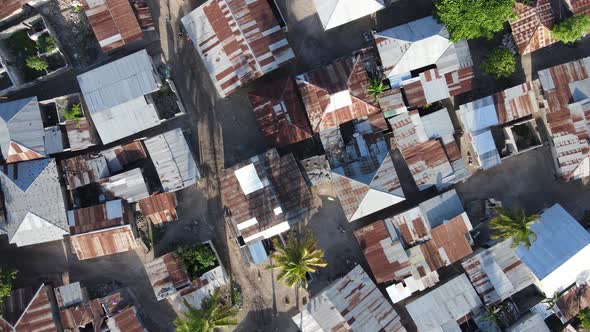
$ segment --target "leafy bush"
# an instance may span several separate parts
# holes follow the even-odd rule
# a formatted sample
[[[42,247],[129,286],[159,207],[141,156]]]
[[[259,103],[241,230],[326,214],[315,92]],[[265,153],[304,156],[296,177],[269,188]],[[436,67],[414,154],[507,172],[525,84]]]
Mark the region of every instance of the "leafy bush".
[[[64,114],[65,119],[68,120],[77,120],[83,117],[82,108],[80,103],[76,103],[65,109]]]
[[[16,280],[17,271],[12,269],[4,268],[0,268],[0,304],[2,303],[2,299],[7,296],[9,296],[12,289],[12,283],[15,278]]]
[[[50,52],[56,49],[57,47],[56,39],[49,35],[43,35],[38,38],[37,43],[37,47],[40,53]]]
[[[233,282],[231,289],[231,296],[232,304],[237,307],[241,309],[243,302],[243,298],[241,288],[238,284],[234,283]]]
[[[199,245],[183,246],[177,249],[176,253],[182,260],[191,278],[194,279],[201,276],[201,275],[217,265],[217,259],[215,254],[211,247],[207,244],[197,244]]]
[[[581,325],[585,330],[590,331],[590,310],[589,308],[585,308],[579,312],[578,316]]]
[[[26,66],[30,68],[38,71],[42,71],[47,69],[49,65],[48,64],[45,60],[40,58],[37,56],[30,56],[26,58]]]
[[[505,22],[516,17],[513,11],[515,0],[437,0],[435,3],[435,17],[444,24],[449,32],[452,41],[458,41],[462,39],[473,39],[481,37],[491,39],[495,32],[503,30]]]
[[[514,55],[508,49],[504,48],[497,48],[489,52],[482,64],[481,67],[487,75],[493,75],[497,79],[508,77],[514,73],[516,69],[516,61]]]
[[[385,84],[377,79],[370,79],[368,89],[368,93],[369,95],[374,97],[376,103],[379,103],[379,95],[386,90],[386,88]]]
[[[585,14],[581,14],[566,19],[560,23],[554,26],[553,30],[554,38],[565,43],[572,43],[582,38],[583,35],[587,33],[590,29],[590,16]]]

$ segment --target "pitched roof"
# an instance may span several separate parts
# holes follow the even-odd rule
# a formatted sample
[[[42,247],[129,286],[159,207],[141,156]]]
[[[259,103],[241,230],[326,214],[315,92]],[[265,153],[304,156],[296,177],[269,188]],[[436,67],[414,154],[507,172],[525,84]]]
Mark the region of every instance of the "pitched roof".
[[[498,118],[498,123],[503,124],[523,118],[533,114],[539,112],[539,105],[541,100],[540,83],[538,79],[533,81],[529,81],[494,94],[493,98]]]
[[[95,332],[99,330],[106,315],[99,299],[94,299],[88,302],[75,306],[60,310],[59,314],[62,325],[65,330],[70,329],[76,331],[76,328],[85,327],[92,322]]]
[[[371,279],[365,272],[359,264],[351,272],[336,281],[319,294],[310,299],[301,314],[294,315],[292,319],[302,332],[329,331],[406,331],[397,313],[377,288]]]
[[[264,153],[251,158],[229,168],[224,171],[221,177],[221,191],[223,203],[231,212],[231,218],[237,227],[238,233],[248,242],[263,238],[268,238],[289,229],[289,224],[305,218],[311,207],[311,196],[309,190],[296,161],[292,154],[280,157],[275,148]]]
[[[158,225],[177,220],[178,216],[176,211],[177,201],[175,193],[159,193],[143,199],[138,202],[139,208],[145,217],[149,218],[153,224]]]
[[[146,50],[142,50],[94,69],[80,75],[77,78],[90,115],[103,143],[106,144],[158,125],[160,120],[154,104],[149,104],[144,96],[160,89],[160,79],[154,69],[152,61]]]
[[[325,31],[374,13],[385,8],[384,0],[314,0],[318,16]]]
[[[107,229],[71,236],[70,241],[74,252],[79,260],[85,260],[120,253],[132,250],[137,246],[130,225],[125,225]]]
[[[575,15],[583,13],[590,14],[590,0],[566,0],[565,2],[573,13]]]
[[[134,168],[134,169],[106,178],[99,180],[102,192],[108,200],[113,200],[119,198],[123,199],[130,203],[133,203],[149,196],[149,191],[142,172],[140,168]]]
[[[264,136],[274,145],[278,147],[285,146],[299,142],[312,137],[312,131],[305,110],[303,103],[299,95],[295,81],[293,77],[288,77],[273,81],[249,93],[249,100],[255,114],[257,122]]]
[[[365,60],[374,57],[370,51],[362,51],[352,57],[343,58],[319,69],[297,76],[296,80],[313,133],[334,127],[352,120],[362,118],[380,112],[378,107],[372,104],[375,100],[368,95],[367,89],[369,84],[369,77],[364,65]]]
[[[142,325],[137,314],[135,307],[131,306],[121,311],[110,317],[106,320],[107,325],[111,332],[144,332],[145,330]]]
[[[245,84],[279,67],[295,57],[286,37],[285,29],[281,28],[268,2],[264,0],[209,0],[185,16],[181,20],[199,55],[203,60],[211,78],[220,96],[226,97]]]
[[[31,161],[7,165],[0,174],[0,180],[2,187],[7,219],[7,225],[2,225],[7,231],[10,243],[14,243],[18,246],[23,246],[52,241],[61,240],[63,236],[68,234],[68,228],[65,210],[64,198],[57,171],[55,159],[40,159]]]
[[[187,286],[191,283],[190,279],[184,266],[181,259],[174,253],[169,253],[157,258],[152,261],[145,264],[145,269],[156,296],[157,300],[162,300],[176,293],[180,289]]]
[[[69,210],[67,214],[69,227],[71,234],[78,234],[101,229],[107,228],[124,224],[132,219],[127,204],[124,200],[117,200],[109,201],[104,204],[95,205],[90,207],[82,208],[73,210]]]
[[[164,191],[176,191],[184,188],[196,183],[200,178],[200,172],[194,160],[194,158],[183,132],[180,128],[176,128],[145,140],[144,143],[158,174]]]
[[[57,308],[50,294],[52,288],[42,284],[37,291],[33,294],[27,291],[26,297],[21,297],[24,293],[20,290],[12,291],[10,296],[5,301],[13,304],[17,304],[19,308],[8,306],[9,312],[3,312],[3,315],[6,315],[2,320],[8,329],[5,331],[29,331],[50,332],[58,330],[57,323],[53,315],[57,313]],[[11,310],[16,309],[16,311]]]
[[[528,4],[517,1],[515,4],[514,10],[517,17],[515,21],[509,20],[512,31],[512,33],[520,54],[526,54],[550,45],[556,41],[553,37],[551,30],[553,26],[554,16],[552,10],[550,0],[537,0]]]
[[[94,132],[94,129],[91,124],[87,118],[84,117],[77,120],[67,120],[65,125],[66,127],[67,140],[72,151],[83,150],[91,146],[95,145],[99,143],[99,141]]]
[[[110,174],[106,159],[102,155],[96,156],[85,154],[69,158],[61,161],[61,167],[64,174],[65,182],[68,189],[71,190],[81,187],[101,179],[109,176]]]
[[[7,163],[11,163],[44,158],[46,153],[45,148],[43,123],[41,118],[41,114],[36,97],[33,97],[4,103],[0,103],[0,152]]]
[[[29,0],[0,0],[0,20],[7,18],[15,13],[20,11],[25,4],[29,2]]]
[[[140,141],[135,141],[133,142],[114,147],[110,149],[101,151],[101,155],[103,156],[106,161],[109,170],[114,173],[122,170],[136,162],[147,158],[147,153],[144,147],[144,144]]]
[[[80,0],[83,6],[88,20],[101,47],[102,51],[106,52],[111,51],[124,45],[143,38],[143,34],[139,25],[137,19],[131,6],[129,0]]]

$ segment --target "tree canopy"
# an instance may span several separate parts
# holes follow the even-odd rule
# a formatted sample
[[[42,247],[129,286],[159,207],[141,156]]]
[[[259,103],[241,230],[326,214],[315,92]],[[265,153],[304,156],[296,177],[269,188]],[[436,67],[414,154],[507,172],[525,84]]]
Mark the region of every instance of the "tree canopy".
[[[190,245],[179,247],[175,253],[183,262],[192,280],[193,279],[199,277],[204,273],[214,268],[217,264],[217,259],[215,253],[209,244],[198,244],[196,245]]]
[[[526,216],[525,212],[520,208],[518,208],[513,211],[503,208],[496,208],[495,211],[497,216],[492,219],[490,223],[490,227],[493,231],[492,238],[497,239],[508,239],[512,238],[514,242],[511,246],[516,247],[521,244],[527,249],[531,247],[532,243],[536,240],[537,236],[531,229],[533,223],[541,217],[537,215]]]
[[[552,31],[555,39],[561,41],[565,43],[572,43],[582,38],[590,29],[590,16],[583,14],[573,16],[566,19],[560,23],[554,26]]]
[[[212,332],[219,328],[233,326],[237,324],[236,320],[237,310],[230,304],[225,304],[221,303],[221,298],[218,288],[211,296],[203,300],[200,309],[195,308],[185,301],[185,305],[188,311],[183,312],[174,322],[176,332]]]
[[[516,60],[514,55],[508,49],[504,48],[495,48],[487,54],[481,66],[485,74],[494,76],[497,79],[504,78],[508,77],[514,73],[516,69]]]
[[[434,16],[445,25],[450,34],[451,41],[458,41],[462,39],[473,39],[481,37],[491,39],[495,32],[503,30],[505,22],[516,17],[513,11],[515,0],[437,0],[435,4],[435,11]]]
[[[17,271],[12,269],[0,267],[0,303],[2,303],[2,299],[10,295],[10,293],[12,289],[12,284],[14,279],[16,279]]]

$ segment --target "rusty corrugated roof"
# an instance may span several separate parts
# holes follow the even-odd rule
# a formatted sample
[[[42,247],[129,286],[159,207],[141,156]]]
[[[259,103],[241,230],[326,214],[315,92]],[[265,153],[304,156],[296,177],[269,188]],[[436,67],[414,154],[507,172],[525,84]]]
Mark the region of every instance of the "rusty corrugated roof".
[[[553,26],[554,17],[549,0],[536,0],[529,4],[517,1],[515,4],[514,10],[517,17],[516,20],[509,20],[513,36],[520,54],[526,54],[550,45],[556,41],[553,37],[551,30]]]
[[[560,296],[556,303],[557,310],[557,314],[564,324],[576,317],[580,311],[590,306],[590,285],[587,283],[579,285],[575,285]]]
[[[99,142],[97,137],[90,123],[87,118],[82,118],[77,120],[67,120],[65,126],[68,139],[69,145],[72,151],[83,150],[90,146],[95,145]]]
[[[29,0],[0,0],[0,20],[1,20],[10,16],[14,13],[20,10],[23,6],[29,2]]]
[[[135,307],[131,306],[133,307],[129,307],[107,319],[107,325],[111,332],[143,332],[145,331],[140,321],[139,321]]]
[[[37,292],[18,321],[15,325],[15,331],[20,332],[27,332],[31,331],[42,332],[52,332],[57,331],[57,326],[53,314],[54,304],[50,299],[51,287],[42,285]]]
[[[117,227],[81,234],[70,237],[72,248],[79,260],[83,260],[115,254],[132,250],[136,247],[135,239],[129,225],[125,225]]]
[[[130,211],[126,202],[122,200],[117,200],[102,204],[68,211],[68,220],[70,232],[72,234],[79,234],[120,225],[127,223],[132,219],[132,213]],[[118,213],[119,208],[122,213]],[[112,213],[113,209],[116,213]]]
[[[570,9],[574,14],[575,15],[584,13],[588,15],[590,15],[590,0],[567,0],[565,1]]]
[[[94,331],[100,331],[101,324],[106,316],[104,311],[98,299],[94,299],[90,301],[73,307],[60,310],[60,317],[63,328],[66,330],[70,329],[76,331],[76,328],[82,328],[91,323],[93,324]]]
[[[158,225],[177,220],[178,219],[176,210],[177,202],[176,196],[174,192],[170,192],[168,193],[160,193],[141,200],[138,203],[140,209],[144,216],[150,219],[153,224]]]
[[[539,111],[540,95],[540,84],[538,80],[534,80],[513,87],[500,92],[493,95],[494,102],[499,121],[502,124],[523,118]]]
[[[152,261],[145,264],[145,269],[157,299],[162,300],[176,293],[180,289],[190,284],[191,282],[187,272],[180,258],[174,253],[169,253],[157,258]]]
[[[128,0],[80,0],[83,6],[89,22],[100,45],[102,50],[105,52],[111,51],[126,44],[143,39],[143,34],[132,8]]]
[[[68,159],[61,160],[61,166],[67,188],[71,190],[78,188],[96,181],[102,178],[104,178],[110,175],[106,160],[103,156],[92,156],[88,154],[76,156]]]

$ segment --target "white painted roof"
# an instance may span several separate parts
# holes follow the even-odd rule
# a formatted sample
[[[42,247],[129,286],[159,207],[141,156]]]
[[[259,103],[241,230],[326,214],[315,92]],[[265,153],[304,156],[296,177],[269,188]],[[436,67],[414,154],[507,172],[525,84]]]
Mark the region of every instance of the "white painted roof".
[[[239,169],[234,172],[237,178],[244,195],[247,195],[263,188],[264,186],[259,177],[256,171],[255,167],[253,163],[252,163]]]
[[[401,202],[405,200],[403,193],[399,189],[399,195],[391,194],[370,188],[368,192],[363,199],[361,203],[353,215],[350,220],[353,221],[396,204]]]
[[[314,0],[316,7],[317,13],[324,28],[324,30],[328,30],[366,16],[385,8],[383,0]]]

